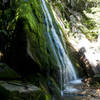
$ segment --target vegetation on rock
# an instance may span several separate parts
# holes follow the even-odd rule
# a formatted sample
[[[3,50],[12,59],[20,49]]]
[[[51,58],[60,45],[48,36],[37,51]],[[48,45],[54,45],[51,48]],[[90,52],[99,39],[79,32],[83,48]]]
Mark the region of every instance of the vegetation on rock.
[[[30,97],[30,100],[36,100],[34,99],[43,100],[51,100],[51,95],[55,94],[60,95],[60,91],[59,86],[60,88],[59,77],[60,79],[59,72],[59,66],[57,65],[57,61],[55,56],[53,53],[52,47],[46,36],[47,29],[47,25],[46,25],[44,13],[41,6],[42,3],[41,0],[3,0],[1,1],[0,2],[0,53],[0,79],[12,80],[13,79],[17,80],[18,79],[27,83],[28,84],[30,83],[35,85],[41,88],[38,97],[37,95],[35,99],[34,93],[25,94],[21,94],[17,92],[13,92],[9,93],[8,89],[7,91],[0,83],[0,96],[1,96],[6,100],[24,100],[22,99],[28,100]],[[84,56],[78,53],[69,42],[68,37],[76,39],[77,44],[78,42],[77,37],[81,35],[79,34],[84,34],[89,41],[93,41],[94,39],[96,42],[99,36],[100,19],[99,21],[100,13],[100,1],[98,0],[47,0],[46,4],[49,10],[54,26],[59,37],[62,43],[63,43],[63,41],[59,32],[59,29],[61,29],[66,40],[66,48],[68,52],[68,54],[73,64],[77,67],[74,69],[80,70],[79,75],[84,76],[90,76],[90,70],[87,71],[87,70],[82,67],[87,66],[86,61],[83,62],[84,58],[82,60],[80,59]],[[55,17],[53,11],[54,8],[56,13],[63,23],[64,27],[67,30],[65,31],[61,25],[56,22]],[[93,85],[99,86],[99,82],[98,82],[94,80],[95,85],[94,83]],[[98,75],[94,75],[94,79],[98,78]],[[51,24],[48,26],[52,28]],[[51,4],[52,8],[49,8]],[[97,18],[94,17],[97,16]],[[7,97],[4,96],[6,95]]]

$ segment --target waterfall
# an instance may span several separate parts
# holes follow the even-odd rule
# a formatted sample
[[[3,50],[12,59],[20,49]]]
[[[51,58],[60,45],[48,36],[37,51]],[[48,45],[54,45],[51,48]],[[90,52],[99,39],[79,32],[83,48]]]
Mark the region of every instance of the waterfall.
[[[67,48],[63,46],[65,46],[65,43],[62,31],[59,29],[60,37],[59,36],[57,32],[59,30],[56,30],[55,26],[54,26],[52,18],[46,4],[45,0],[41,0],[42,2],[41,7],[42,5],[42,9],[44,13],[45,20],[47,29],[46,35],[48,38],[50,44],[52,48],[52,50],[54,54],[54,55],[56,58],[58,66],[60,66],[60,70],[61,84],[61,90],[64,90],[65,86],[70,82],[74,80],[77,80],[77,76],[74,68],[67,54],[65,48]]]

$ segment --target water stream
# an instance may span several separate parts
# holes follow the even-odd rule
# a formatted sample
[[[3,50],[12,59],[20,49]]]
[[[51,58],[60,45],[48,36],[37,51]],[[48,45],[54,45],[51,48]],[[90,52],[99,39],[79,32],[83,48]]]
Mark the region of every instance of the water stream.
[[[78,80],[74,67],[71,62],[71,61],[68,56],[64,46],[66,46],[65,43],[62,31],[60,29],[57,31],[56,30],[55,26],[54,26],[52,18],[46,4],[46,1],[44,0],[40,0],[42,1],[42,5],[41,5],[43,10],[46,24],[47,29],[46,36],[47,36],[53,52],[55,57],[56,57],[57,63],[59,67],[60,65],[60,73],[61,89],[62,92],[61,93],[63,96],[63,92],[71,92],[76,91],[77,90],[73,88],[72,85],[70,86],[69,87],[70,83],[74,83],[72,82],[76,83],[76,80]],[[59,33],[57,33],[59,30],[60,38],[58,34]],[[61,40],[62,38],[62,42]],[[69,90],[70,88],[70,91]]]

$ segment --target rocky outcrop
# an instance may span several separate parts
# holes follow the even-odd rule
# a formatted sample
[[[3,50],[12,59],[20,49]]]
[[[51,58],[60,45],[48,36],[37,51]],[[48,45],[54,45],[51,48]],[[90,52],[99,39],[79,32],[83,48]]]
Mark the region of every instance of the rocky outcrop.
[[[9,27],[8,25],[9,30],[13,30],[13,33],[9,33],[11,34],[10,40],[11,39],[9,44],[11,45],[7,48],[7,58],[6,60],[8,65],[10,66],[20,74],[20,75],[25,76],[33,74],[36,75],[37,73],[41,73],[45,76],[54,75],[53,72],[53,71],[57,73],[59,70],[57,63],[56,58],[53,53],[52,51],[52,47],[50,42],[48,41],[48,37],[45,36],[46,32],[47,32],[45,18],[44,14],[41,7],[41,1],[39,0],[26,0],[22,2],[21,0],[18,2],[16,1],[15,15],[13,19],[12,18],[13,22],[14,23],[10,23]],[[53,20],[53,22],[57,29],[58,31],[58,27],[52,13],[52,11],[49,12],[51,13]],[[12,26],[14,26],[13,29],[12,28]],[[50,11],[50,8],[49,9]]]
[[[48,40],[48,36],[46,35],[48,30],[47,29],[46,19],[42,10],[41,3],[42,5],[41,0],[18,0],[20,1],[15,1],[14,5],[10,8],[9,9],[5,9],[5,11],[4,15],[7,23],[6,27],[7,35],[7,41],[2,42],[2,44],[4,44],[2,48],[6,48],[4,53],[0,52],[0,53],[4,54],[4,62],[7,64],[2,64],[4,65],[0,66],[0,78],[4,80],[5,79],[11,80],[15,79],[17,82],[20,78],[21,80],[22,81],[30,81],[36,85],[41,87],[43,91],[44,96],[41,97],[44,97],[40,100],[45,100],[45,98],[48,100],[50,99],[50,94],[56,93],[55,91],[59,92],[58,94],[60,94],[59,84],[59,65],[57,65],[57,61],[52,49],[52,45],[50,41]],[[15,86],[16,87],[17,84],[16,83],[12,84],[13,83],[7,83],[5,82],[1,84],[4,89],[3,92],[6,88],[8,92],[7,93],[10,91],[11,92],[9,95],[11,96],[12,93],[12,97],[11,98],[12,100],[16,99],[21,100],[20,98],[27,100],[28,96],[29,95],[29,98],[31,98],[30,93],[29,94],[27,92],[29,91],[25,91],[26,96],[22,91],[22,93],[18,93],[22,90],[27,90],[27,87],[24,88],[23,84],[17,86],[17,87],[20,90],[16,90],[13,86]],[[60,38],[59,28],[50,8],[49,4],[46,2],[48,8],[50,12],[51,17],[53,21],[54,26],[56,29],[56,30]],[[51,31],[51,25],[48,25],[49,28],[50,26],[50,30],[48,31]],[[51,76],[53,80],[52,81],[50,80]],[[12,86],[14,91],[10,90],[12,89]],[[2,93],[2,91],[0,91],[1,95]],[[2,84],[6,84],[7,85],[2,85]],[[16,91],[17,91],[17,93],[13,92]],[[34,98],[32,97],[33,99],[31,100],[34,100]],[[6,95],[4,94],[3,93],[4,96],[3,97]],[[54,39],[51,40],[54,41]],[[42,96],[40,95],[39,95],[37,96]],[[11,4],[12,6],[12,1]],[[57,84],[55,83],[58,82]],[[49,98],[48,96],[49,93]],[[17,76],[18,74],[18,78]],[[22,98],[21,96],[22,94]]]

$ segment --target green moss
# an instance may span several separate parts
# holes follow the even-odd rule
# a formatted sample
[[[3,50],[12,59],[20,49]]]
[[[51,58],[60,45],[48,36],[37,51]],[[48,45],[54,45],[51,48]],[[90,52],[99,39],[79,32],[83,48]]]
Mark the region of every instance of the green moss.
[[[27,0],[26,2],[22,0],[16,0],[15,6],[12,11],[10,8],[6,10],[5,15],[7,15],[6,17],[8,20],[7,30],[9,31],[10,39],[11,39],[10,41],[14,40],[13,42],[16,44],[15,42],[18,40],[24,39],[21,41],[25,41],[26,38],[27,40],[27,44],[22,43],[24,44],[23,45],[27,46],[27,50],[31,58],[37,63],[38,63],[39,67],[42,74],[41,75],[40,72],[36,72],[36,74],[37,76],[32,76],[32,79],[33,83],[38,85],[41,87],[41,91],[42,91],[41,95],[38,95],[38,98],[36,98],[34,97],[34,93],[30,96],[23,94],[20,95],[18,92],[11,92],[10,96],[10,100],[28,100],[30,97],[30,100],[37,100],[35,99],[42,100],[51,100],[50,92],[49,89],[49,84],[48,86],[49,80],[53,88],[54,86],[55,88],[55,90],[58,94],[59,89],[54,79],[49,79],[49,76],[55,76],[55,80],[57,76],[56,77],[57,72],[59,69],[57,65],[56,57],[55,57],[53,53],[52,46],[51,47],[49,40],[48,42],[48,37],[45,36],[45,35],[47,31],[47,27],[45,23],[44,24],[45,19],[44,18],[44,14],[41,7],[41,3],[40,0]],[[54,26],[56,29],[57,33],[59,36],[60,38],[59,27],[54,17],[50,8],[49,4],[47,4],[51,15],[53,20]],[[7,74],[8,75],[12,76],[15,78],[15,72],[13,76],[11,70],[11,71],[7,70]],[[34,67],[38,67],[37,66],[33,66],[33,71],[34,69]],[[11,52],[11,54],[14,54],[14,52]],[[14,16],[11,18],[12,14]],[[3,77],[4,77],[2,73],[1,75]],[[40,74],[40,76],[38,77],[38,74]],[[19,51],[22,49],[21,47]],[[13,48],[12,48],[12,49],[16,50]],[[8,73],[9,72],[11,72],[11,73]],[[40,98],[43,97],[42,99]],[[13,44],[12,42],[11,44]],[[5,74],[6,76],[6,73]]]
[[[41,17],[42,13],[41,15],[42,10],[41,9],[39,0],[33,0],[35,1],[30,0],[26,2],[23,2],[20,0],[20,3],[15,4],[18,5],[19,5],[16,11],[16,20],[23,20],[24,26],[21,26],[24,28],[24,32],[26,32],[23,34],[27,34],[28,40],[30,47],[29,45],[29,49],[32,53],[34,50],[34,55],[33,57],[36,62],[38,62],[39,58],[40,51],[42,52],[41,54],[43,54],[44,51],[42,50],[44,49],[45,51],[44,47],[42,47],[40,48],[39,45],[39,44],[43,46],[45,46],[44,44],[45,42],[42,31],[43,26],[42,28],[42,19]],[[39,48],[40,50],[39,52]]]
[[[56,6],[61,13],[65,12],[64,11],[64,6],[63,8],[62,3],[56,2],[54,6]]]
[[[90,30],[94,28],[95,26],[95,22],[93,21],[91,20],[93,19],[87,18],[83,16],[82,21],[83,25],[84,25]]]
[[[8,100],[9,96],[9,91],[8,91],[3,87],[1,86],[1,82],[0,84],[0,97],[4,100]]]
[[[19,75],[12,69],[5,64],[4,63],[0,63],[0,78],[3,79],[15,79],[20,78],[20,75]]]
[[[15,16],[16,15],[14,19],[14,25],[15,23],[17,24],[13,27],[17,27],[14,31],[13,36],[15,36],[15,34],[19,34],[22,39],[26,36],[23,35],[26,35],[27,39],[28,53],[29,51],[30,55],[35,62],[38,63],[39,66],[41,71],[44,73],[44,70],[47,75],[49,75],[50,69],[53,69],[58,70],[57,62],[55,57],[53,53],[51,45],[47,45],[50,44],[48,40],[48,36],[47,38],[45,35],[47,31],[46,24],[44,24],[45,19],[44,18],[44,14],[40,5],[41,5],[41,4],[40,0],[29,0],[26,2],[24,2],[20,0],[17,4],[16,2],[16,12]],[[52,17],[54,25],[56,28],[58,34],[59,34],[58,27],[51,10],[49,4],[48,6],[49,11],[50,9],[50,13]],[[21,31],[22,30],[24,31]]]

